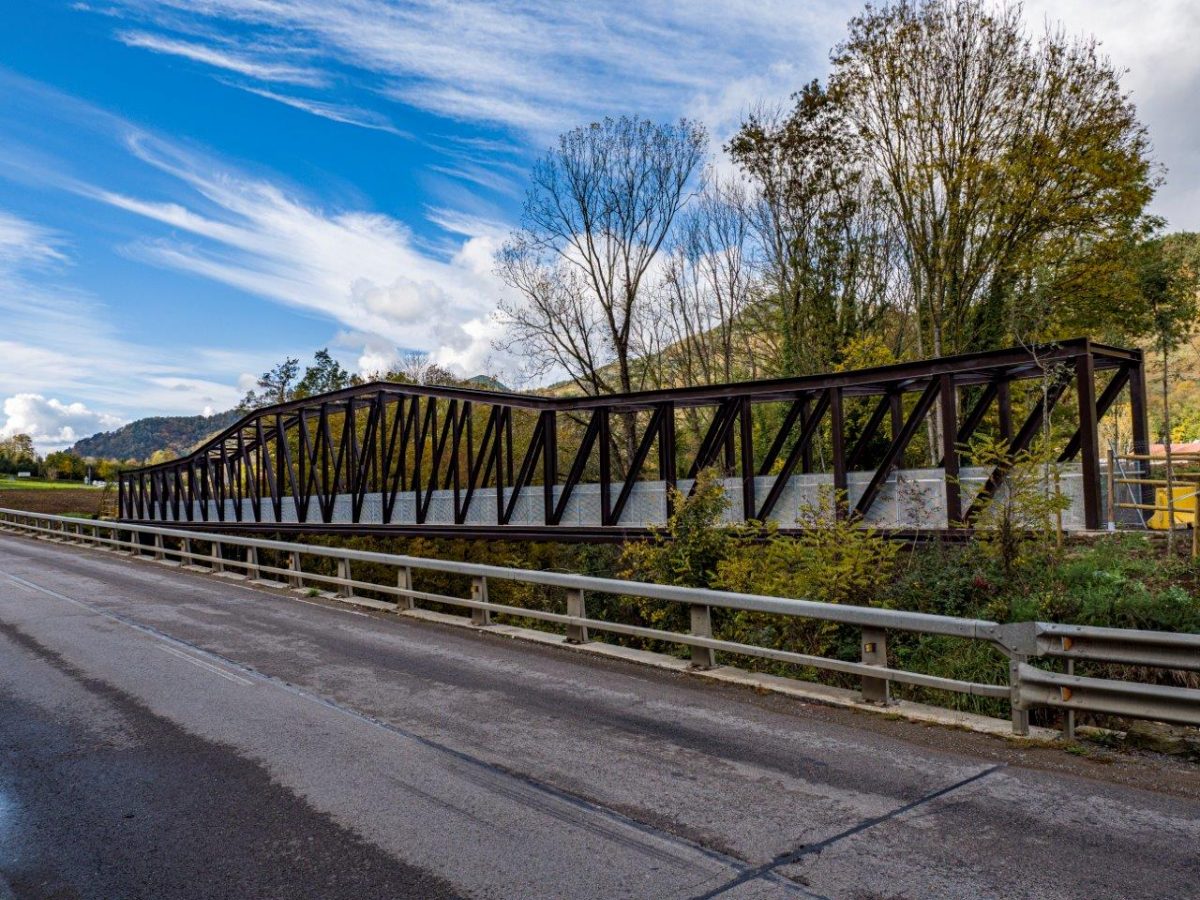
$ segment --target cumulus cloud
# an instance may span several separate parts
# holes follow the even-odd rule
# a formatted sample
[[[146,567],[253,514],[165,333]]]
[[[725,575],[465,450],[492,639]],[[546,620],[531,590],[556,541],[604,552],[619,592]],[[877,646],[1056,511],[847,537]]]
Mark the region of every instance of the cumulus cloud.
[[[10,437],[16,434],[27,434],[31,436],[41,452],[66,448],[83,437],[120,426],[124,421],[119,417],[91,409],[81,402],[65,402],[34,393],[20,393],[3,400],[4,421],[0,426],[0,437]]]
[[[222,380],[233,365],[246,365],[245,356],[198,347],[186,358],[124,339],[114,331],[110,317],[94,297],[63,280],[71,262],[57,233],[5,210],[0,210],[0,397],[5,397],[0,434],[30,432],[41,452],[57,449],[151,409],[164,414],[195,414],[206,405],[228,410],[241,395]]]
[[[81,189],[97,200],[170,228],[163,236],[135,242],[125,251],[135,258],[212,279],[284,305],[318,313],[346,328],[394,346],[427,351],[437,361],[463,368],[485,358],[490,347],[490,332],[483,325],[505,289],[492,272],[492,260],[503,232],[496,226],[465,217],[443,218],[443,227],[456,233],[456,243],[446,252],[432,253],[420,246],[405,223],[380,213],[326,209],[269,181],[251,177],[146,135],[133,135],[128,147],[144,163],[177,179],[191,195],[163,202],[94,187]]]

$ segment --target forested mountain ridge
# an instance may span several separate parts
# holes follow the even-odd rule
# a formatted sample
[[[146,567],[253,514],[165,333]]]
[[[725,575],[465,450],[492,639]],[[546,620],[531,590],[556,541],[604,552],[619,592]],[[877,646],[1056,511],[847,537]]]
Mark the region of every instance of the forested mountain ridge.
[[[235,409],[208,416],[155,416],[136,420],[113,431],[101,433],[79,440],[70,451],[82,457],[147,460],[158,450],[167,450],[182,455],[207,438],[234,423],[243,414]]]

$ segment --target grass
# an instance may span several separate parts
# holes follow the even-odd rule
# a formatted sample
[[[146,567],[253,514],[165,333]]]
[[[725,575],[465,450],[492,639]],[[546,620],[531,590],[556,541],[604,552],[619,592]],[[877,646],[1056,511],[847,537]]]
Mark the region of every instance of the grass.
[[[93,488],[80,482],[42,480],[30,478],[10,478],[0,476],[0,491],[5,490],[102,490],[98,488]]]

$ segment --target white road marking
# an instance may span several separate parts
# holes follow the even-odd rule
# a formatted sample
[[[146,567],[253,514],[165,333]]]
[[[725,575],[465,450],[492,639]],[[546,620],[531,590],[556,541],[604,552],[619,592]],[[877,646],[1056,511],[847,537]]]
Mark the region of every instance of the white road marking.
[[[166,644],[160,644],[158,648],[176,657],[212,672],[227,679],[243,685],[251,685],[255,682],[224,670]]]

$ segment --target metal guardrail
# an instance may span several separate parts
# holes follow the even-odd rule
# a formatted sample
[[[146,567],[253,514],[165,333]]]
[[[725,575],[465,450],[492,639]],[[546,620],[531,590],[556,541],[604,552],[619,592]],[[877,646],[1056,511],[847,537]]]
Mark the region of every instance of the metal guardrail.
[[[716,652],[758,657],[859,677],[864,701],[888,704],[890,682],[1010,701],[1014,734],[1028,734],[1030,709],[1041,706],[1067,710],[1070,735],[1074,710],[1200,726],[1200,690],[1073,675],[1076,660],[1200,672],[1200,635],[1029,622],[1001,625],[992,621],[729,592],[425,558],[241,536],[55,516],[0,508],[0,529],[66,543],[75,543],[182,565],[264,581],[268,575],[283,579],[269,584],[303,590],[316,583],[333,588],[338,598],[390,610],[411,610],[419,600],[470,609],[473,624],[487,627],[493,612],[565,626],[568,641],[586,643],[590,631],[646,638],[690,647],[693,666],[713,667]],[[847,661],[714,638],[711,611],[714,607],[836,622],[861,628],[861,662]],[[947,636],[985,642],[1009,659],[1009,684],[992,684],[953,679],[894,668],[887,664],[888,631]],[[637,597],[687,605],[690,611],[690,631],[685,633],[588,617],[588,594]],[[489,579],[561,588],[566,592],[565,613],[516,606],[489,601]],[[415,589],[413,570],[468,576],[472,580],[469,598]],[[394,585],[353,578],[353,563],[380,564],[397,571]],[[336,575],[303,570],[305,556],[335,560]],[[1031,658],[1065,659],[1069,672],[1063,674],[1030,665]],[[286,567],[266,564],[259,551],[284,553]],[[355,596],[356,589],[396,598],[393,604]],[[196,552],[195,543],[208,544],[208,552]],[[230,555],[228,548],[241,548],[242,558]]]

